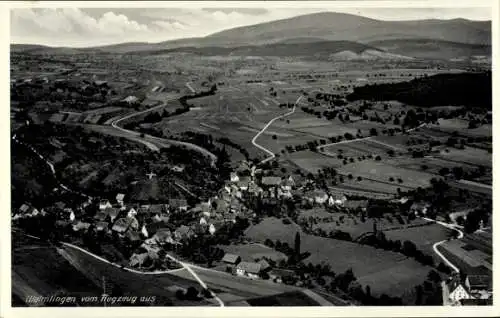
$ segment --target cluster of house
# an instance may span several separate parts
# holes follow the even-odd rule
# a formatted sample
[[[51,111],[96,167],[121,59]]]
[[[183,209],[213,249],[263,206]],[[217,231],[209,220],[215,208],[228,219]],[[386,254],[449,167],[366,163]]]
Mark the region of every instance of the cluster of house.
[[[226,253],[221,261],[227,266],[227,271],[231,271],[235,275],[252,279],[256,279],[267,278],[272,280],[275,282],[281,283],[284,276],[293,276],[295,273],[291,270],[281,269],[277,268],[273,268],[265,259],[261,259],[255,262],[243,261],[239,255],[234,254],[230,253]]]
[[[483,273],[472,273],[466,276],[465,281],[461,281],[459,277],[452,277],[447,283],[445,287],[448,291],[448,302],[452,305],[482,305],[491,304],[493,295],[492,290],[492,281],[491,276]]]

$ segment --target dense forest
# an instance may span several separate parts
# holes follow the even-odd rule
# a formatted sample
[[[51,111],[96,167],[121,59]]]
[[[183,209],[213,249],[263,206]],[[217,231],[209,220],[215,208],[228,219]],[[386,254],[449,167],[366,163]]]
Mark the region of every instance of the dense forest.
[[[354,92],[347,96],[347,99],[351,101],[358,100],[373,100],[377,101],[392,100],[396,100],[406,104],[425,107],[440,106],[459,106],[476,107],[486,109],[492,109],[492,81],[491,72],[486,72],[482,73],[473,73],[441,74],[414,79],[410,81],[397,83],[368,85],[354,88]]]

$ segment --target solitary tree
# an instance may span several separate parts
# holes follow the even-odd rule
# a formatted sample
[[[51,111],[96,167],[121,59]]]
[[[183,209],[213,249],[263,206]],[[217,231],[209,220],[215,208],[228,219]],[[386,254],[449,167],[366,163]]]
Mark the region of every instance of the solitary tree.
[[[300,235],[298,231],[295,236],[295,254],[297,258],[298,261],[300,254],[300,246],[301,242],[300,239]]]

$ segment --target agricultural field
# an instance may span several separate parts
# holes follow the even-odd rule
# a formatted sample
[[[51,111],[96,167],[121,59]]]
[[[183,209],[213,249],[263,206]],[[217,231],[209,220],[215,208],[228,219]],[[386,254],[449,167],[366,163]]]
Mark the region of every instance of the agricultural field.
[[[492,124],[485,124],[473,129],[468,129],[469,121],[467,120],[456,118],[452,119],[439,119],[438,125],[430,125],[429,128],[435,130],[448,134],[450,134],[456,131],[460,135],[474,137],[488,137],[492,136]]]
[[[392,182],[388,180],[386,181],[370,180],[366,178],[362,177],[362,180],[357,180],[357,176],[353,175],[353,179],[344,178],[344,182],[336,186],[336,188],[344,189],[348,189],[359,190],[369,192],[376,194],[384,194],[394,196],[398,193],[398,188],[402,190],[408,190],[412,188],[407,185],[401,184],[396,179]],[[372,197],[370,194],[368,197]]]
[[[258,243],[250,243],[248,244],[229,245],[225,245],[217,246],[224,250],[224,252],[238,255],[241,257],[242,261],[253,262],[257,259],[261,259],[264,257],[271,259],[277,262],[280,260],[286,260],[287,256],[284,254],[262,244]]]
[[[395,253],[349,242],[319,237],[302,233],[300,228],[296,224],[284,225],[281,220],[274,218],[266,218],[259,224],[250,226],[245,233],[246,237],[257,242],[263,242],[267,239],[279,240],[293,246],[295,233],[301,233],[301,250],[310,252],[311,256],[303,262],[308,263],[319,264],[324,262],[330,265],[332,270],[339,273],[351,268],[362,285],[370,284],[373,293],[384,293],[395,296],[401,296],[407,289],[423,282],[430,269],[400,254]]]
[[[434,243],[444,240],[449,238],[450,230],[438,224],[430,224],[428,225],[411,228],[392,230],[384,230],[387,239],[394,240],[400,240],[401,242],[408,240],[415,243],[416,247],[427,255],[431,255],[435,258],[435,262],[439,263],[441,260],[434,252],[432,247]]]
[[[326,167],[339,167],[340,165],[337,159],[319,153],[308,151],[302,151],[289,154],[288,153],[286,158],[295,166],[313,174],[319,172],[317,171]]]
[[[447,258],[450,257],[450,261],[457,265],[457,267],[466,273],[474,271],[479,268],[487,273],[492,271],[492,259],[491,254],[486,253],[462,240],[454,240],[442,244],[438,248]]]
[[[471,147],[465,146],[465,149],[447,148],[440,151],[437,157],[447,160],[452,164],[466,164],[470,165],[483,166],[491,168],[492,166],[492,153],[482,149]]]
[[[440,178],[439,172],[442,168],[446,168],[451,169],[456,166],[462,167],[465,171],[469,171],[476,170],[476,166],[462,163],[453,164],[446,160],[438,158],[431,157],[419,158],[409,158],[401,157],[403,158],[391,159],[387,159],[385,162],[392,165],[406,169],[411,170],[420,171],[424,171],[428,173],[434,174],[436,178]]]
[[[328,212],[323,208],[315,208],[308,210],[301,210],[298,217],[299,220],[306,220],[310,218],[318,218],[318,223],[313,225],[313,229],[320,228],[328,233],[332,231],[338,230],[349,233],[354,240],[363,234],[368,232],[372,232],[374,223],[379,231],[391,231],[386,233],[396,232],[401,231],[403,234],[407,228],[411,231],[414,229],[410,227],[426,224],[429,222],[423,220],[417,219],[408,223],[407,219],[403,217],[403,224],[399,223],[395,216],[387,215],[381,218],[377,218],[376,220],[368,218],[363,222],[359,216],[354,215],[342,212]],[[414,228],[416,229],[423,228],[427,228],[427,226]]]
[[[416,188],[419,187],[426,187],[430,185],[430,179],[436,176],[429,173],[401,168],[399,167],[393,166],[383,162],[372,161],[364,160],[366,161],[357,162],[343,166],[337,170],[338,172],[345,175],[352,174],[355,178],[360,176],[364,179],[368,179],[379,182],[393,184],[402,187]],[[402,182],[397,182],[398,178],[402,180]],[[390,181],[389,178],[394,178],[394,181]]]

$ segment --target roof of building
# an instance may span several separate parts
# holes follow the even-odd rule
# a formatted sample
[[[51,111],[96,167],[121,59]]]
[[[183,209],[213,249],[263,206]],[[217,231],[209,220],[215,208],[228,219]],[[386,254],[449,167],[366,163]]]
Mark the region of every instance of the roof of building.
[[[455,277],[451,279],[446,283],[448,287],[449,292],[452,293],[455,289],[461,285],[462,285],[460,279],[457,277]]]
[[[77,231],[80,230],[84,229],[88,229],[90,227],[90,223],[78,221],[77,223],[73,225],[73,229]]]
[[[281,277],[288,276],[292,276],[296,273],[292,270],[290,270],[278,268],[273,268],[269,273],[269,274]]]
[[[420,202],[415,202],[411,205],[410,209],[418,209],[427,208],[431,206],[429,202],[419,201]]]
[[[110,207],[109,207],[105,209],[104,210],[103,212],[112,217],[116,217],[119,213],[120,212],[119,209]]]
[[[97,230],[104,230],[108,228],[109,224],[108,222],[104,222],[100,221],[102,222],[96,222],[96,224],[95,225]]]
[[[121,201],[124,199],[125,195],[125,194],[118,193],[116,197],[116,200]]]
[[[151,213],[162,213],[164,210],[165,212],[164,205],[162,204],[154,204],[150,206],[149,211]]]
[[[134,231],[128,231],[125,235],[129,240],[133,241],[137,241],[141,240],[141,238],[138,232]]]
[[[125,98],[124,101],[130,103],[138,101],[138,98],[135,96],[129,96]]]
[[[270,266],[270,264],[264,259],[262,259],[258,261],[258,264],[260,264],[262,270],[268,269]]]
[[[155,236],[158,241],[164,241],[171,237],[172,235],[171,231],[169,229],[165,228],[161,228],[156,232]]]
[[[467,277],[471,289],[487,289],[491,288],[491,285],[492,281],[491,276],[485,275],[468,275]]]
[[[179,235],[188,235],[188,234],[193,232],[193,230],[189,227],[185,225],[182,225],[176,229],[175,232]]]
[[[128,218],[119,218],[113,225],[112,230],[114,231],[121,232],[125,232],[131,224],[132,220]]]
[[[329,195],[323,190],[317,189],[313,191],[312,192],[311,194],[316,197],[324,197]]]
[[[98,212],[94,217],[94,219],[102,221],[104,221],[108,215],[107,213],[103,212]]]
[[[240,256],[239,256],[235,254],[226,253],[223,258],[222,261],[227,263],[234,264],[238,262],[238,260],[241,260]]]
[[[353,209],[360,208],[366,208],[368,205],[368,200],[349,200],[344,203],[344,207]]]
[[[31,210],[31,208],[28,204],[25,204],[21,205],[20,209],[19,207],[20,212],[25,213],[26,213]]]
[[[249,273],[256,274],[260,273],[261,269],[261,265],[259,263],[251,262],[241,262],[237,265],[237,269],[244,270],[244,271]]]
[[[132,266],[138,265],[143,263],[148,259],[149,255],[148,253],[143,253],[139,254],[133,254],[130,259],[129,265]]]
[[[279,185],[281,182],[281,177],[271,176],[265,176],[267,177],[262,177],[262,184],[267,185]]]
[[[187,205],[187,201],[184,199],[170,199],[169,201],[169,205],[174,208],[186,207]]]
[[[55,206],[59,209],[63,210],[66,206],[67,205],[63,202],[59,201],[55,203]]]

